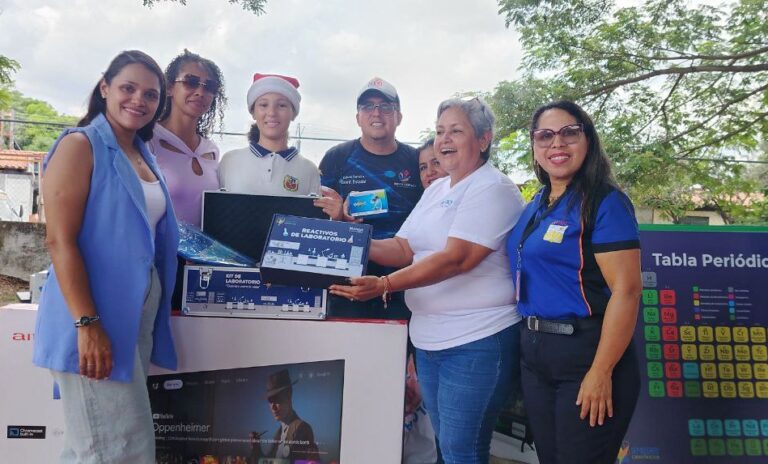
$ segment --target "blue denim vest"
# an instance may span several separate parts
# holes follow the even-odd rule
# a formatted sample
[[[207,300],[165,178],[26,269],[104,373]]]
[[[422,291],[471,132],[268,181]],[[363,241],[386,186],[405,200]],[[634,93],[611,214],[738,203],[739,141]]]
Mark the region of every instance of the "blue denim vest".
[[[88,137],[93,151],[93,169],[87,201],[77,243],[85,265],[92,297],[103,326],[111,341],[114,365],[110,379],[127,382],[131,380],[143,302],[148,289],[151,266],[156,266],[162,289],[159,310],[154,324],[152,362],[167,369],[176,369],[177,360],[170,329],[170,301],[174,286],[177,262],[178,229],[167,188],[153,157],[137,135],[135,142],[144,160],[160,181],[166,200],[167,212],[157,225],[156,238],[152,241],[143,192],[137,175],[120,148],[105,116],[101,113],[86,127],[65,130],[53,146],[43,162],[45,168],[61,139],[71,132],[82,132]],[[55,271],[51,265],[49,276],[41,295],[37,318],[33,358],[34,365],[58,371],[78,373],[79,367],[76,329],[61,290]]]

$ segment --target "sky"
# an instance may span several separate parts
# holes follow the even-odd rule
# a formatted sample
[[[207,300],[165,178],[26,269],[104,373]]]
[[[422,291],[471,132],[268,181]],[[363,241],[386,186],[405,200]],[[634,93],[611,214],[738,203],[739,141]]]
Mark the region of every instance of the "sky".
[[[363,0],[269,0],[264,16],[257,16],[223,0],[187,0],[187,5],[161,1],[151,9],[143,6],[141,0],[0,0],[0,53],[19,62],[22,68],[14,75],[16,88],[26,96],[50,102],[58,112],[80,116],[85,112],[86,99],[111,59],[123,49],[140,49],[152,55],[163,68],[185,47],[217,63],[223,72],[229,104],[225,112],[224,131],[245,133],[251,122],[245,99],[254,73],[278,73],[298,77],[302,98],[300,114],[291,127],[292,134],[299,123],[304,137],[351,139],[360,135],[355,120],[355,99],[360,89],[373,76],[383,77],[398,89],[404,119],[396,134],[399,141],[418,142],[422,131],[434,127],[437,104],[461,91],[492,91],[500,81],[516,79],[522,51],[514,31],[506,28],[495,0],[391,0],[375,2]],[[318,163],[327,149],[339,142],[315,142],[304,140],[301,145],[302,154]],[[246,145],[244,136],[213,137],[223,152]]]

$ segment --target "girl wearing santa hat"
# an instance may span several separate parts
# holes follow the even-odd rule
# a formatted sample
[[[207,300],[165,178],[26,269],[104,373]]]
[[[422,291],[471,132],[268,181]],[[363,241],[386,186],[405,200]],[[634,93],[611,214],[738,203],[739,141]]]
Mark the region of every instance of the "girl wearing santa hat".
[[[249,134],[249,146],[225,153],[219,167],[219,186],[231,192],[283,196],[295,196],[320,195],[320,178],[318,169],[312,162],[301,155],[296,147],[288,147],[289,125],[299,113],[301,97],[298,91],[299,83],[296,78],[274,74],[262,74],[256,73],[247,94],[247,104],[254,121]]]

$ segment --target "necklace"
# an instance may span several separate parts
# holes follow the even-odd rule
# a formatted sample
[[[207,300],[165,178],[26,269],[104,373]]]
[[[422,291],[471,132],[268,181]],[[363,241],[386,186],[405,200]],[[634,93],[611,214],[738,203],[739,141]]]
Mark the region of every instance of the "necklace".
[[[556,202],[560,197],[562,195],[555,196],[549,195],[547,203],[548,207],[549,206]]]

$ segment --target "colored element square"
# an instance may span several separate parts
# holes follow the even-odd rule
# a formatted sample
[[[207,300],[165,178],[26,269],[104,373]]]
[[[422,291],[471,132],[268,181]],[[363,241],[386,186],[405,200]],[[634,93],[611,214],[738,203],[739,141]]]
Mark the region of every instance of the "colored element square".
[[[764,454],[768,455],[768,439],[763,439],[762,442],[763,446],[763,450]]]
[[[649,397],[656,398],[661,398],[665,396],[665,389],[664,382],[657,380],[651,380],[648,385],[649,391]]]
[[[747,456],[762,456],[762,451],[761,440],[754,438],[749,438],[744,440],[744,446]]]
[[[668,324],[673,324],[677,322],[677,318],[676,309],[673,307],[661,307],[661,319],[663,323]]]
[[[664,365],[665,376],[670,379],[680,379],[682,374],[681,370],[682,371],[680,363],[674,362],[668,362]]]
[[[743,440],[734,438],[730,438],[726,440],[727,448],[727,454],[730,456],[744,456],[744,451]]]
[[[703,361],[713,361],[715,358],[715,352],[714,345],[708,344],[699,344],[699,358]]]
[[[662,326],[662,340],[669,342],[673,342],[678,341],[679,337],[678,336],[678,328],[675,326]]]
[[[718,437],[723,436],[724,432],[723,431],[723,425],[722,420],[718,419],[706,419],[706,425],[707,435],[711,437]]]
[[[735,374],[734,365],[729,363],[720,363],[718,366],[718,374],[720,379],[728,380],[732,380],[735,378]]]
[[[733,349],[731,345],[717,345],[717,359],[721,361],[733,361]]]
[[[734,348],[734,353],[736,361],[750,361],[751,357],[751,353],[750,349],[748,345],[735,345]]]
[[[646,350],[646,358],[650,360],[657,360],[661,359],[662,354],[661,345],[656,343],[648,343],[645,348]]]
[[[684,383],[685,397],[692,398],[701,398],[701,388],[699,382],[695,381],[685,381]]]
[[[647,375],[649,379],[659,379],[663,377],[664,370],[661,362],[647,362]]]
[[[697,292],[699,291],[699,287],[697,286],[693,286],[692,289],[693,292]]]
[[[753,367],[755,378],[761,380],[768,380],[768,364],[764,363],[753,363]]]
[[[705,435],[705,425],[704,420],[700,419],[688,419],[688,425],[689,435],[692,437],[701,437]]]
[[[690,440],[690,448],[692,456],[708,456],[707,446],[707,442],[705,439],[695,438]]]
[[[757,420],[753,419],[742,419],[742,426],[743,434],[748,437],[758,437],[760,432],[759,428],[759,424]]]
[[[683,377],[686,379],[699,379],[699,367],[698,363],[688,362],[684,362],[682,365]]]
[[[701,377],[704,379],[717,379],[717,369],[716,364],[712,363],[701,363],[700,365]]]
[[[749,330],[745,327],[733,327],[733,338],[734,342],[739,343],[749,343]]]
[[[715,328],[715,335],[717,343],[727,343],[731,342],[731,334],[730,327],[724,326],[719,326]]]
[[[657,324],[659,321],[659,312],[658,307],[643,307],[643,319],[644,323],[649,324]]]
[[[764,327],[750,327],[749,332],[750,330],[750,338],[753,343],[766,343],[766,331]]]
[[[722,398],[732,399],[737,397],[737,391],[735,382],[729,381],[720,381],[720,394]]]
[[[736,375],[738,379],[743,380],[752,380],[752,368],[751,364],[747,363],[736,363]]]
[[[694,361],[698,359],[698,351],[696,345],[692,344],[684,344],[680,347],[682,359],[688,361]]]
[[[754,361],[764,362],[768,360],[768,350],[765,345],[754,345],[750,348],[752,348],[752,357]]]
[[[678,381],[667,381],[666,386],[666,390],[668,397],[673,398],[679,398],[683,397],[683,387],[682,382]]]
[[[658,292],[659,291],[655,290],[646,289],[642,291],[642,301],[644,305],[652,306],[657,305],[659,301],[658,298]]]
[[[708,442],[708,446],[710,455],[717,456],[723,456],[726,454],[725,441],[722,439],[710,439]]]
[[[663,351],[664,359],[669,360],[680,360],[680,349],[679,345],[673,344],[666,344],[666,342],[663,346]]]
[[[686,342],[696,342],[696,332],[694,326],[680,326],[679,330],[680,336],[681,341]]]
[[[737,383],[738,389],[738,394],[739,398],[746,399],[751,399],[755,397],[755,390],[754,386],[752,382],[742,381]]]
[[[657,326],[645,326],[644,329],[645,340],[653,342],[660,341],[660,328]]]
[[[764,382],[760,381],[755,383],[756,395],[758,398],[763,399],[768,399],[768,382]]]
[[[717,382],[713,381],[704,381],[702,384],[702,389],[704,398],[719,398],[719,387]]]
[[[761,419],[759,422],[761,435],[765,437],[768,437],[768,419]]]
[[[738,437],[742,435],[741,428],[741,421],[737,419],[724,419],[724,425],[725,435],[729,437]]]
[[[664,289],[659,292],[659,299],[662,305],[672,306],[676,304],[676,295],[674,290],[670,289]]]
[[[699,326],[697,329],[699,342],[708,343],[713,342],[714,338],[714,332],[711,326]]]

